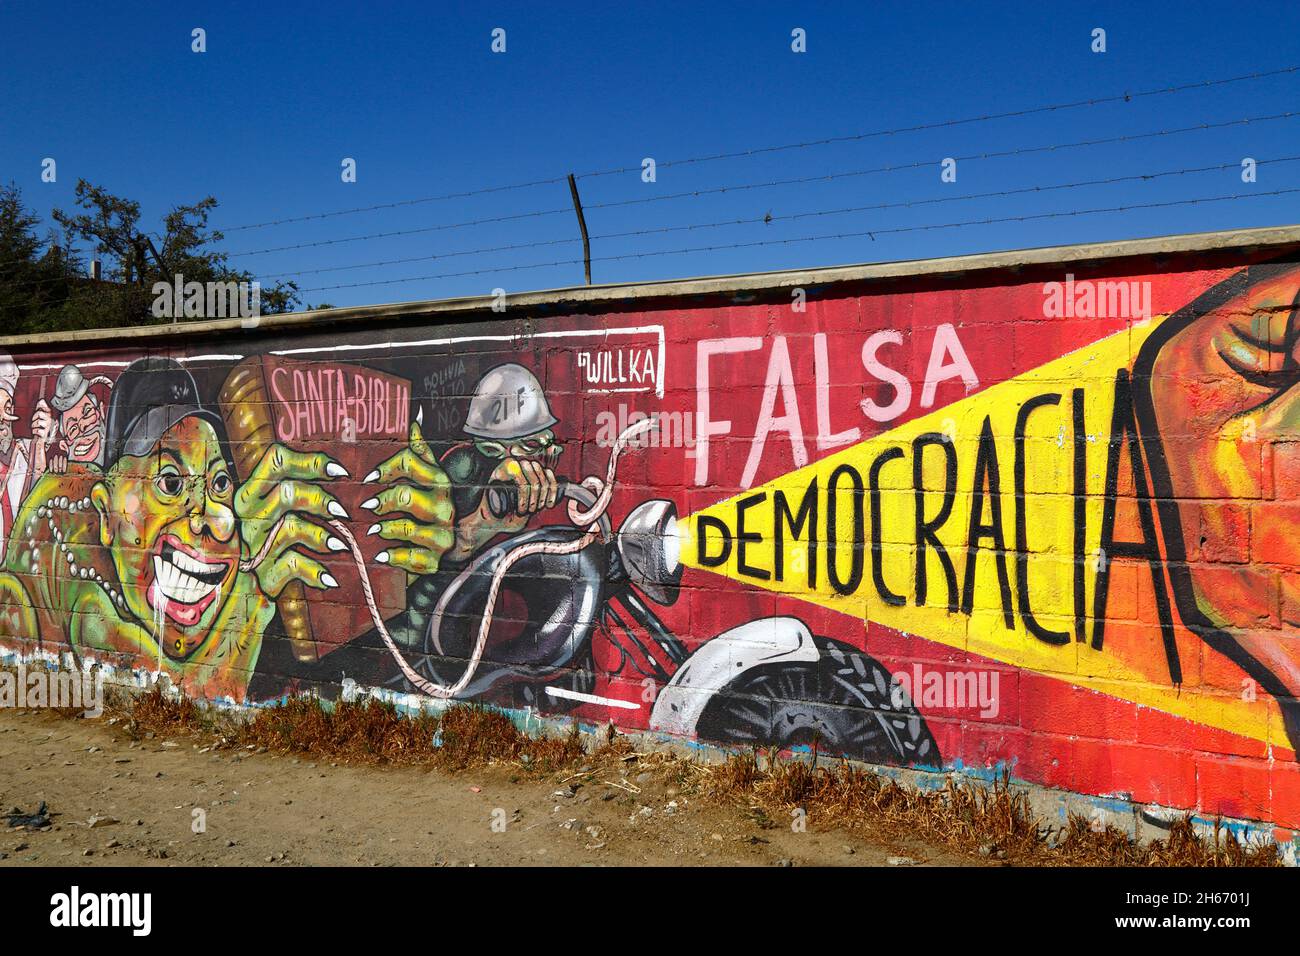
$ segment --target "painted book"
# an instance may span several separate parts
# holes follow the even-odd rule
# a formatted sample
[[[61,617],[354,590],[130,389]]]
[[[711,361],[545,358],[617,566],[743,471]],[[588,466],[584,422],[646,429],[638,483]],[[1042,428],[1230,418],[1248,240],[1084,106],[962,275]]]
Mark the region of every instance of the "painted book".
[[[219,401],[239,479],[246,481],[268,448],[276,441],[296,450],[312,452],[323,450],[345,467],[352,478],[322,483],[353,518],[348,525],[364,556],[380,614],[388,615],[405,605],[406,572],[374,562],[375,555],[388,545],[365,534],[375,517],[358,506],[378,491],[359,480],[405,446],[408,437],[411,381],[361,365],[264,355],[243,360],[230,372],[222,388]],[[340,585],[326,593],[293,581],[278,598],[278,613],[298,660],[314,661],[374,627],[351,551],[322,555],[313,553]]]

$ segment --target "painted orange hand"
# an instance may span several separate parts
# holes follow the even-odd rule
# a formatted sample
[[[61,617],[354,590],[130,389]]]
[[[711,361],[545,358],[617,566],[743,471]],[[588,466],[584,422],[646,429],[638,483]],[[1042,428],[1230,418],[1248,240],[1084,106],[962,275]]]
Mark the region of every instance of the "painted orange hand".
[[[1176,508],[1184,552],[1193,610],[1237,648],[1226,651],[1241,662],[1263,665],[1282,685],[1267,689],[1300,698],[1300,519],[1295,497],[1300,493],[1300,277],[1300,266],[1267,264],[1241,272],[1172,319],[1150,364],[1150,395],[1170,486],[1163,492],[1177,501]],[[1254,663],[1233,651],[1245,650]]]

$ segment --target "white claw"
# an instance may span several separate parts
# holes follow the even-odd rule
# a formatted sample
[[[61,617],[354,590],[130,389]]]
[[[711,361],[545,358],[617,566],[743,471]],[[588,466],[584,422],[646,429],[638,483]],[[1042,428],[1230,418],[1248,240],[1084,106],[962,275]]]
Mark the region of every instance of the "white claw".
[[[389,563],[389,555],[387,551],[382,551],[375,556],[376,563],[385,564]]]
[[[379,502],[377,497],[372,497],[360,503],[360,508],[368,510],[373,510],[378,507]]]
[[[367,535],[373,535],[379,533],[381,526],[378,522],[370,526],[367,531]]]
[[[335,500],[331,500],[328,505],[327,509],[330,514],[339,518],[350,520],[350,516],[339,502]]]
[[[368,473],[363,480],[363,483],[371,483],[379,480],[379,472],[377,468]]]
[[[341,464],[331,461],[326,464],[325,471],[326,475],[333,478],[346,477],[350,477],[349,473]]]
[[[327,546],[330,551],[342,551],[347,550],[347,545],[338,538],[334,536],[330,536],[327,540]]]
[[[321,575],[321,583],[325,585],[328,588],[337,588],[339,585],[335,578],[327,572]]]

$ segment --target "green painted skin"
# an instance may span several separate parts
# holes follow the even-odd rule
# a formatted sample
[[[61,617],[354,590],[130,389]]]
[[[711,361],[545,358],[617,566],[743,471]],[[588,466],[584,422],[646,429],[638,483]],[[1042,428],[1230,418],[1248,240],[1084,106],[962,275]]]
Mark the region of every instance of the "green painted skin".
[[[176,423],[146,457],[122,457],[102,473],[92,467],[71,466],[65,474],[47,473],[38,480],[19,511],[0,573],[0,635],[46,651],[71,650],[79,659],[90,657],[116,665],[160,670],[191,695],[242,702],[280,593],[293,580],[322,591],[336,586],[314,554],[339,549],[326,525],[337,517],[338,503],[324,487],[342,472],[327,454],[298,452],[278,444],[269,448],[246,482],[236,488],[211,425],[196,417]],[[425,446],[414,424],[411,446],[382,464],[379,471],[394,485],[381,492],[385,510],[411,515],[386,523],[386,536],[410,546],[393,550],[394,564],[414,573],[431,573],[453,540],[449,486],[444,474],[411,449]],[[210,569],[204,580],[165,598],[158,576],[165,554],[179,550]],[[261,560],[245,571],[240,567],[259,555]],[[393,525],[407,533],[398,540]]]

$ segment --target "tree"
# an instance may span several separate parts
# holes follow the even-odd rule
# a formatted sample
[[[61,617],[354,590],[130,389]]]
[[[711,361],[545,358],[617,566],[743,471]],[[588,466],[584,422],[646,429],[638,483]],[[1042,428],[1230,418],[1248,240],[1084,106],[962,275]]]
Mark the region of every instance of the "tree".
[[[153,316],[153,287],[158,281],[173,285],[178,275],[186,282],[253,283],[255,275],[231,268],[228,254],[216,248],[225,239],[220,231],[208,227],[209,214],[219,205],[213,196],[171,208],[152,233],[142,230],[140,204],[83,180],[77,181],[75,211],[53,210],[52,217],[63,235],[51,228],[42,239],[40,217],[24,204],[18,186],[0,187],[0,334],[25,334],[170,322]],[[305,308],[296,283],[281,281],[259,291],[262,314],[278,314]],[[101,280],[88,278],[83,261],[72,247],[79,242],[104,263]]]
[[[93,243],[97,252],[110,258],[112,267],[105,276],[125,286],[122,297],[124,316],[133,323],[167,321],[155,318],[149,308],[153,298],[150,291],[155,282],[173,283],[179,275],[186,282],[254,282],[252,273],[233,270],[228,263],[228,254],[212,248],[225,237],[208,226],[209,215],[219,203],[210,195],[195,203],[176,206],[163,217],[161,233],[145,234],[139,229],[140,207],[136,202],[119,197],[82,179],[76,184],[76,203],[85,212],[71,214],[55,209],[52,216],[71,237]],[[292,311],[302,303],[296,283],[279,281],[273,287],[261,290],[261,309],[266,315]]]
[[[11,334],[38,332],[63,327],[55,317],[65,306],[75,286],[81,267],[77,259],[56,242],[52,234],[43,239],[37,234],[41,219],[23,203],[19,188],[13,183],[0,188],[0,329]]]
[[[0,187],[0,263],[8,264],[16,260],[30,263],[35,260],[42,244],[35,232],[41,219],[23,205],[20,192],[15,183],[5,187]]]
[[[97,253],[109,255],[113,266],[105,274],[107,278],[127,284],[143,284],[146,268],[144,253],[144,238],[139,234],[138,223],[140,212],[138,203],[113,196],[106,191],[80,179],[75,190],[77,206],[91,210],[90,214],[70,215],[56,208],[51,215],[69,237],[93,242]]]

